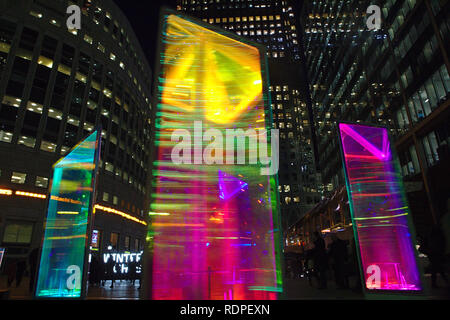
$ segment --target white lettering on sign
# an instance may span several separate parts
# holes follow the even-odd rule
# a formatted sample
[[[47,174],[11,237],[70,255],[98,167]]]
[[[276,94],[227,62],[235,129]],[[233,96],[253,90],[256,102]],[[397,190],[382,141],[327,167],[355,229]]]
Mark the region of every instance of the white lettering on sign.
[[[128,273],[129,268],[128,263],[133,262],[138,262],[141,260],[141,256],[143,252],[142,250],[141,252],[137,253],[104,253],[103,256],[103,261],[105,264],[111,259],[115,262],[117,263],[117,268],[115,265],[113,269],[114,273]],[[136,267],[136,273],[140,273],[141,269],[139,265],[137,266]]]

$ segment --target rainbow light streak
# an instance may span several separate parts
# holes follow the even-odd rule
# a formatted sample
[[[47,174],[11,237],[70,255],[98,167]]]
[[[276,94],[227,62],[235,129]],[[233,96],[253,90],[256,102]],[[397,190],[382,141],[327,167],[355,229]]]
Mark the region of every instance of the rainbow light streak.
[[[203,129],[213,128],[221,131],[225,137],[225,129],[244,129],[271,128],[271,112],[265,73],[265,54],[256,47],[235,39],[235,35],[226,36],[224,31],[217,32],[182,17],[176,12],[162,15],[162,31],[161,69],[158,75],[156,134],[157,156],[154,163],[152,203],[150,209],[149,239],[153,236],[149,251],[153,250],[151,285],[151,299],[185,299],[190,300],[217,299],[275,299],[282,288],[280,261],[280,236],[276,176],[260,176],[261,164],[174,164],[171,159],[171,151],[177,142],[171,141],[171,134],[176,129],[187,129],[204,148],[210,144],[194,132],[194,121],[202,121]],[[246,143],[249,156],[258,146]],[[270,153],[270,139],[267,146]]]
[[[384,290],[395,291],[420,291],[422,287],[416,259],[416,253],[413,244],[413,227],[409,219],[410,215],[397,162],[391,151],[387,129],[380,127],[340,123],[339,128],[341,147],[343,155],[347,186],[355,236],[358,243],[361,267],[366,289],[370,291]]]
[[[100,133],[95,131],[73,149],[68,155],[57,162],[53,167],[54,171],[52,180],[41,255],[36,287],[35,296],[41,298],[79,298],[84,295],[86,254],[90,222],[95,181],[95,168],[97,164]]]

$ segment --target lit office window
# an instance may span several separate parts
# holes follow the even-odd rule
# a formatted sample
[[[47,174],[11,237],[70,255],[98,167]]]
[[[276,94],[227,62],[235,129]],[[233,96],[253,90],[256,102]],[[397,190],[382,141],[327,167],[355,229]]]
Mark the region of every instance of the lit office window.
[[[34,11],[30,11],[29,14],[35,17],[40,19],[41,18],[44,16],[40,13]]]
[[[33,228],[33,224],[24,222],[10,222],[6,225],[2,239],[4,243],[8,243],[29,244],[31,241],[32,234]]]
[[[51,152],[55,152],[56,148],[56,144],[51,142],[45,141],[43,140],[41,143],[40,149],[44,151]]]
[[[12,140],[13,133],[4,131],[2,130],[0,130],[0,141],[10,143]]]
[[[104,53],[105,53],[105,47],[100,43],[98,43],[97,49]]]
[[[110,244],[113,248],[118,249],[118,245],[119,235],[118,233],[111,233],[110,236]]]
[[[18,141],[18,144],[21,145],[25,145],[27,147],[34,148],[36,140],[36,139],[32,137],[22,136],[21,136]]]
[[[110,162],[105,162],[105,170],[111,172],[113,172],[113,168],[114,168],[113,164],[109,163]]]
[[[13,183],[20,184],[24,184],[26,179],[26,173],[17,172],[13,172],[11,178],[11,182]]]
[[[63,155],[67,154],[67,153],[70,149],[70,148],[66,146],[62,146],[61,149],[61,155]]]
[[[91,38],[89,35],[85,34],[84,37],[84,41],[85,41],[90,44],[94,43],[93,42],[92,36]]]
[[[37,176],[36,179],[35,186],[39,187],[46,188],[48,187],[48,183],[49,179],[46,177]]]

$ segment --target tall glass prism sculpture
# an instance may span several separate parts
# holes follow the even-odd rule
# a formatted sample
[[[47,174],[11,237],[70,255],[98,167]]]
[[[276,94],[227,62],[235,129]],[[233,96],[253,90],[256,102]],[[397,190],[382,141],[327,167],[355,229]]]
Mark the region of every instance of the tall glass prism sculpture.
[[[275,299],[282,288],[280,261],[280,226],[279,222],[276,175],[261,175],[262,164],[250,161],[250,156],[258,153],[258,136],[250,132],[270,131],[265,145],[269,153],[278,151],[271,150],[271,114],[264,49],[226,32],[170,11],[163,11],[159,61],[157,73],[156,157],[153,173],[153,188],[148,239],[152,254],[149,281],[151,299]],[[247,133],[243,147],[230,156],[225,153],[227,129],[241,129]],[[180,164],[173,161],[173,153],[186,160]],[[245,162],[240,161],[239,152],[245,152]],[[184,151],[178,152],[182,141],[186,144]],[[206,132],[211,129],[214,135],[209,137]]]
[[[362,278],[367,292],[394,291],[420,291],[422,288],[414,244],[414,231],[410,219],[410,213],[402,183],[402,178],[388,135],[388,130],[382,127],[345,123],[339,123],[339,131],[341,148],[346,176],[347,189],[355,237],[359,254]]]
[[[92,209],[95,192],[95,182],[99,156],[100,142],[100,130],[93,133],[75,147],[63,158],[54,164],[46,221],[35,292],[36,298],[83,298],[85,294],[85,289],[87,269],[87,256],[89,248],[89,242],[90,228],[92,224]]]

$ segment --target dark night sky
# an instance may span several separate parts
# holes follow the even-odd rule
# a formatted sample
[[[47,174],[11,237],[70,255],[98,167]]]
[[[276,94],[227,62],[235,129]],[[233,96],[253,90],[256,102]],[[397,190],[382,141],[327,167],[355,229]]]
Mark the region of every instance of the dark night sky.
[[[176,0],[113,0],[115,2],[126,16],[131,24],[145,54],[146,54],[150,66],[154,71],[154,63],[157,44],[157,37],[159,13],[160,7],[165,6],[175,9]]]

